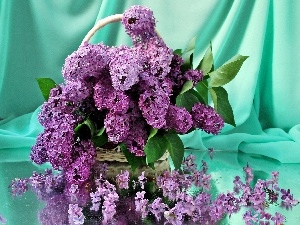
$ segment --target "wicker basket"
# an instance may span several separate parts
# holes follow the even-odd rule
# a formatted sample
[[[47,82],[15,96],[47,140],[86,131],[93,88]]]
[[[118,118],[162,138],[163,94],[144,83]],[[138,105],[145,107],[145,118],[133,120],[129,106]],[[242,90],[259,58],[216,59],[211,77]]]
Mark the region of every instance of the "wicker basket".
[[[97,148],[97,161],[102,163],[106,163],[108,166],[107,177],[114,177],[122,171],[127,170],[133,175],[130,166],[121,150],[119,146],[106,146],[103,148]],[[167,150],[166,152],[159,160],[154,163],[155,170],[149,167],[145,166],[135,169],[134,175],[140,175],[145,170],[146,175],[151,177],[156,176],[162,173],[163,171],[170,170],[169,159],[169,154]],[[117,22],[122,20],[122,14],[115,14],[117,15],[112,15],[102,19],[98,21],[95,25],[87,34],[83,39],[82,43],[89,42],[92,36],[100,29],[106,25],[110,23]]]
[[[169,155],[169,154],[166,150],[166,152],[159,160],[154,163],[155,169],[155,170],[147,166],[143,166],[136,169],[134,173],[132,173],[130,164],[127,161],[124,155],[119,146],[116,147],[112,149],[102,148],[97,148],[97,161],[101,162],[102,163],[106,163],[108,166],[107,176],[110,177],[114,177],[122,171],[128,170],[131,174],[132,175],[140,175],[144,170],[147,177],[155,177],[161,174],[165,171],[170,170],[169,159],[168,161]]]

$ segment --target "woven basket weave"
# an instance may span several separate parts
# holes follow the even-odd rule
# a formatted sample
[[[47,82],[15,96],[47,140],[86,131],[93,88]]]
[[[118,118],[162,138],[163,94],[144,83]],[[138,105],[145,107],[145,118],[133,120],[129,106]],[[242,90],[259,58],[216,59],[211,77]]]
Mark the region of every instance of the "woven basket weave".
[[[105,163],[108,165],[107,176],[110,177],[114,177],[122,171],[128,170],[131,174],[132,175],[140,175],[144,170],[147,177],[155,177],[161,174],[165,171],[170,170],[169,159],[168,161],[169,154],[166,150],[166,152],[159,160],[154,163],[155,169],[154,171],[151,167],[143,166],[136,169],[134,173],[132,173],[130,164],[127,161],[119,146],[116,147],[112,149],[102,148],[97,148],[97,161],[102,162],[100,163]]]

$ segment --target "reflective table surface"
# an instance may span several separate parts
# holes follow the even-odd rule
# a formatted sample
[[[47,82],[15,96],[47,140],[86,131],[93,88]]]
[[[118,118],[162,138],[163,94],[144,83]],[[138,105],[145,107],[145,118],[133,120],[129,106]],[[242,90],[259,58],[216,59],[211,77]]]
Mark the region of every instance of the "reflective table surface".
[[[187,155],[191,153],[197,157],[197,163],[201,166],[201,160],[207,161],[209,172],[212,176],[212,187],[216,193],[223,192],[232,191],[234,177],[238,175],[243,178],[244,174],[243,169],[248,163],[253,169],[254,175],[254,179],[270,179],[272,171],[279,171],[279,185],[281,188],[290,189],[293,194],[295,199],[300,199],[300,164],[283,164],[273,159],[258,155],[251,155],[236,151],[219,151],[215,150],[213,153],[213,159],[211,159],[207,151],[193,150],[186,150]],[[0,213],[7,221],[7,225],[36,225],[40,224],[38,220],[38,212],[44,208],[46,203],[37,200],[36,195],[29,191],[20,198],[15,198],[11,197],[8,187],[12,179],[17,177],[22,178],[28,177],[32,175],[33,171],[43,172],[47,166],[37,166],[28,161],[9,162],[1,161],[0,166]],[[295,225],[300,224],[300,204],[288,211],[277,206],[270,205],[267,211],[271,213],[280,212],[286,217],[285,225]],[[244,224],[241,212],[223,220],[220,224],[230,224],[235,225]]]

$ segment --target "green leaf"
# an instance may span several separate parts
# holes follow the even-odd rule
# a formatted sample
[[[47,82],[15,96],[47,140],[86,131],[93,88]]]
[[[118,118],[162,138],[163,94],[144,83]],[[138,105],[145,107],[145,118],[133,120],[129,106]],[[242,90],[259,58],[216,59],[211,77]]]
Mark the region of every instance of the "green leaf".
[[[104,126],[103,128],[102,128],[93,136],[91,140],[92,140],[92,141],[96,147],[100,147],[107,143],[108,142],[108,138],[106,133],[104,132],[105,130]]]
[[[189,90],[193,88],[193,82],[190,80],[188,80],[183,84],[182,89],[179,94],[182,94]]]
[[[173,54],[176,54],[180,56],[182,55],[182,49],[177,49],[173,51]]]
[[[216,70],[210,73],[209,72],[210,80],[209,85],[212,87],[217,87],[222,86],[226,84],[232,80],[237,74],[241,67],[243,63],[248,57],[249,56],[236,55]]]
[[[157,134],[150,139],[147,142],[144,149],[146,156],[146,160],[147,164],[152,163],[156,161],[162,157],[167,149],[167,142],[165,137],[164,136],[160,134]]]
[[[93,136],[91,140],[92,140],[92,141],[96,147],[100,147],[107,143],[108,142],[108,138],[106,134],[104,133],[105,134],[94,136]]]
[[[56,87],[56,85],[55,81],[54,81],[50,78],[36,78],[37,81],[40,89],[43,96],[46,101],[49,99],[50,92],[52,88]]]
[[[177,106],[186,108],[188,112],[189,111],[190,112],[194,104],[198,103],[199,102],[205,103],[205,102],[202,98],[198,92],[193,89],[191,89],[181,94],[179,94],[176,99],[176,104]]]
[[[200,62],[200,63],[197,67],[197,69],[202,70],[204,74],[205,75],[209,73],[213,68],[213,62],[212,45],[210,41],[210,44],[204,56]]]
[[[180,169],[183,160],[184,154],[184,146],[180,138],[177,134],[169,132],[168,132],[164,134],[165,139],[167,140],[168,146],[167,148],[173,162],[175,169]]]
[[[142,166],[146,165],[146,157],[140,157],[136,156],[128,150],[127,146],[123,143],[119,145],[122,151],[131,167],[132,172],[134,173],[136,169]]]
[[[148,140],[157,134],[158,130],[159,129],[151,127],[150,132],[148,138]]]
[[[233,126],[236,126],[234,116],[233,111],[228,99],[228,94],[226,90],[222,87],[213,87],[209,89],[214,105],[214,107],[217,113],[220,114],[224,121],[224,122]]]
[[[204,101],[204,102],[207,106],[208,102],[208,81],[206,80],[204,80],[200,82],[195,86],[195,88],[197,91],[201,96]]]
[[[182,51],[181,57],[183,58],[184,62],[184,63],[181,68],[183,71],[189,69],[193,68],[192,64],[193,60],[193,55],[195,47],[196,39],[196,37],[193,37],[189,42],[187,46],[183,52]]]

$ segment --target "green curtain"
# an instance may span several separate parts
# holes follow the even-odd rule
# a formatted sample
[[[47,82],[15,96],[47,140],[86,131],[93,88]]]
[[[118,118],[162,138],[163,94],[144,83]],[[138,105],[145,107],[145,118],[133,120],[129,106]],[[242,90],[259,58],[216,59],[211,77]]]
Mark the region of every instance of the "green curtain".
[[[172,49],[183,48],[192,37],[197,36],[195,64],[199,62],[211,40],[216,68],[236,54],[249,55],[235,80],[226,86],[238,127],[225,126],[221,135],[211,136],[199,131],[181,137],[187,148],[201,149],[211,147],[222,150],[237,150],[265,155],[286,162],[300,162],[300,93],[297,89],[300,85],[300,78],[298,74],[300,47],[300,29],[298,25],[300,4],[298,0],[254,1],[217,1],[170,0],[158,1],[115,0],[93,1],[16,1],[1,0],[0,41],[0,104],[0,145],[0,149],[27,147],[33,145],[37,134],[42,130],[36,119],[39,108],[43,101],[34,78],[41,77],[51,77],[57,82],[62,82],[61,69],[65,57],[77,48],[84,36],[97,20],[116,13],[121,13],[131,5],[139,4],[151,7],[157,20],[157,30]],[[96,33],[92,40],[93,44],[102,41],[109,45],[132,44],[120,24],[111,24]],[[16,160],[17,156],[11,155],[11,160]]]

